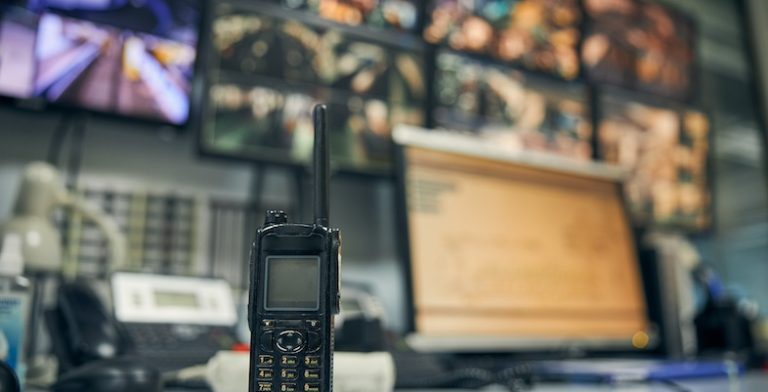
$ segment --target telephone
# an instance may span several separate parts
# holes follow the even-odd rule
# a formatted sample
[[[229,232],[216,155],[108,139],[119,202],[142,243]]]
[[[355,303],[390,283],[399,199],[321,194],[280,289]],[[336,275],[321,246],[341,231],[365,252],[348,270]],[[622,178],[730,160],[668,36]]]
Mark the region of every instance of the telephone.
[[[237,317],[229,286],[226,282],[214,279],[130,273],[114,273],[111,282],[114,312],[108,310],[102,299],[87,281],[63,282],[58,289],[58,305],[45,315],[54,350],[60,364],[60,370],[64,372],[95,361],[119,358],[134,358],[160,371],[173,371],[192,366],[205,364],[218,351],[231,348],[235,341],[233,328]]]
[[[114,318],[107,310],[95,290],[85,281],[63,282],[58,288],[57,297],[58,302],[55,308],[47,311],[45,315],[46,323],[51,339],[54,353],[59,361],[59,369],[62,373],[81,366],[89,362],[111,359],[126,354],[128,345],[127,338]]]

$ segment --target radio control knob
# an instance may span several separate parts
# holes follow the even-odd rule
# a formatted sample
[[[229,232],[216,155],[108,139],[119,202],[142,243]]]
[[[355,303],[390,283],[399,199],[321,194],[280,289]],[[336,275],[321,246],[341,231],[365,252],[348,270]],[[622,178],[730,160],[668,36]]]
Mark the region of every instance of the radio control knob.
[[[279,210],[267,210],[265,217],[265,225],[270,225],[283,224],[287,223],[288,220],[286,212]]]
[[[290,353],[296,353],[302,350],[305,344],[304,338],[300,333],[296,331],[288,330],[280,333],[276,339],[276,345],[279,350],[283,352]]]

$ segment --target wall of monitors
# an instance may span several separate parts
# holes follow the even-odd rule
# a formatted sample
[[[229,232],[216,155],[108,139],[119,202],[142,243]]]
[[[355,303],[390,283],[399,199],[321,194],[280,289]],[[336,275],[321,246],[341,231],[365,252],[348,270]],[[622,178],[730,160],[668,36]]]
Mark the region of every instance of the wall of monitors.
[[[369,26],[377,28],[384,28],[408,32],[416,32],[420,18],[420,6],[421,0],[291,0],[272,0],[292,9],[305,10],[325,19],[352,26]]]
[[[202,136],[202,146],[205,152],[286,164],[304,164],[311,158],[313,132],[310,115],[312,106],[320,102],[328,104],[333,162],[340,169],[360,172],[387,173],[390,164],[391,142],[390,132],[394,124],[424,125],[426,87],[423,60],[421,52],[361,37],[349,31],[341,31],[272,14],[239,12],[219,15],[214,22],[214,43],[218,72],[209,89],[209,114],[206,118]]]
[[[695,30],[693,21],[686,16],[651,1],[631,0],[583,0],[588,22],[582,48],[582,60],[586,75],[596,82],[603,82],[678,99],[690,99],[696,76],[694,65],[695,59],[694,41]]]
[[[398,124],[420,125],[464,133],[512,151],[532,151],[580,161],[598,159],[625,166],[632,173],[626,192],[638,224],[703,229],[709,225],[709,202],[706,167],[709,121],[696,107],[695,23],[685,15],[649,0],[302,0],[228,0],[218,7],[212,26],[213,69],[200,144],[204,153],[279,164],[302,165],[310,161],[312,141],[311,107],[318,102],[328,103],[334,165],[341,171],[389,176],[391,165],[391,130]]]
[[[442,52],[437,57],[434,118],[437,128],[469,132],[498,146],[503,146],[512,151],[524,150],[546,152],[581,160],[591,160],[592,125],[585,86],[557,83],[493,64],[479,61],[455,53]]]
[[[625,186],[625,192],[633,215],[640,224],[647,225],[677,227],[697,230],[707,228],[710,222],[707,160],[709,149],[710,122],[705,114],[698,110],[677,106],[658,106],[620,96],[605,94],[601,100],[601,116],[598,126],[598,140],[602,158],[606,161],[626,167],[630,174]]]
[[[567,80],[578,78],[580,70],[578,49],[581,35],[580,29],[582,13],[578,0],[544,0],[498,1],[432,0],[428,12],[429,19],[423,33],[425,40],[430,43],[442,45],[457,51],[483,55],[531,70],[554,75]]]

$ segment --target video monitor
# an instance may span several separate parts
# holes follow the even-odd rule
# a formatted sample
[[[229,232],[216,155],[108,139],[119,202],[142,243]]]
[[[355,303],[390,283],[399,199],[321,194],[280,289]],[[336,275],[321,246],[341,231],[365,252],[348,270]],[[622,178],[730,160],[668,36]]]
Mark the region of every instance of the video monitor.
[[[393,73],[398,72],[406,76],[405,81],[412,85],[413,95],[423,95],[424,88],[421,60],[416,64],[412,64],[414,60],[403,59],[408,51],[354,37],[335,30],[273,16],[258,14],[230,14],[219,16],[214,23],[214,44],[218,59],[218,66],[225,72],[257,75],[282,80],[290,83],[320,85],[353,93],[383,97],[389,95],[390,79]],[[417,58],[413,55],[409,55],[413,59]]]
[[[393,116],[386,102],[378,99],[347,95],[334,96],[331,91],[323,89],[314,90],[314,96],[300,90],[289,90],[286,86],[252,85],[220,82],[210,88],[212,114],[206,122],[201,141],[205,150],[209,153],[290,165],[306,164],[312,159],[313,131],[311,114],[314,104],[323,103],[328,106],[328,124],[332,161],[335,166],[344,170],[376,173],[388,170],[390,165],[391,145],[390,131]]]
[[[710,223],[710,194],[708,186],[707,160],[709,149],[709,120],[705,114],[697,110],[660,107],[617,95],[606,95],[601,98],[601,116],[598,126],[599,152],[604,161],[625,167],[630,173],[625,185],[625,190],[633,216],[638,224],[645,226],[673,227],[694,230],[706,229]]]
[[[438,55],[435,79],[435,103],[434,119],[438,128],[468,133],[497,146],[503,146],[512,151],[534,151],[582,160],[591,160],[592,123],[584,86],[555,81],[549,81],[501,66],[444,51]]]
[[[582,16],[578,0],[509,0],[487,1],[431,0],[429,10],[429,20],[424,30],[424,38],[430,43],[444,45],[454,50],[484,55],[529,69],[555,75],[567,80],[571,80],[579,77],[580,69],[578,50],[581,36],[580,28]]]
[[[590,78],[598,82],[604,82],[658,94],[673,98],[686,99],[690,97],[695,79],[695,34],[693,21],[684,15],[651,1],[635,0],[584,0],[588,23],[582,47],[582,61]]]
[[[28,98],[32,96],[35,73],[35,45],[38,16],[20,7],[0,6],[0,96],[19,98]]]
[[[418,28],[420,0],[389,0],[367,1],[345,0],[275,0],[292,9],[308,10],[325,19],[353,26],[367,26],[390,29],[407,32],[414,32]]]
[[[588,164],[544,167],[506,157],[491,157],[485,147],[472,146],[458,138],[437,147],[430,136],[418,137],[424,131],[398,129],[395,136],[401,163],[397,170],[405,225],[402,230],[406,261],[410,327],[408,342],[418,350],[460,352],[568,349],[643,350],[654,344],[654,328],[649,318],[631,225],[628,220],[622,196],[620,177],[609,171],[596,170]]]
[[[312,137],[310,126],[308,136],[303,124],[311,124],[309,117],[313,103],[324,102],[329,104],[329,131],[337,140],[332,141],[332,156],[337,166],[349,171],[384,173],[389,170],[391,161],[391,130],[394,124],[423,125],[426,89],[421,52],[378,43],[349,33],[264,13],[234,13],[219,15],[214,22],[214,45],[218,60],[218,76],[209,92],[211,103],[201,142],[202,152],[287,164],[304,164],[309,162]],[[263,105],[261,110],[255,109],[255,105]],[[259,135],[271,134],[273,139]]]
[[[190,99],[197,55],[198,36],[202,9],[200,0],[149,0],[141,2],[84,0],[75,2],[68,0],[29,0],[25,7],[16,7],[2,14],[1,24],[14,30],[10,39],[14,44],[0,46],[0,57],[13,58],[12,62],[4,62],[0,69],[0,74],[20,75],[15,85],[0,77],[0,93],[22,99],[39,99],[50,103],[176,125],[183,125],[188,122],[190,111]],[[26,42],[30,50],[20,53],[20,45]],[[29,84],[24,88],[18,86],[22,81]],[[17,70],[23,63],[25,72]]]

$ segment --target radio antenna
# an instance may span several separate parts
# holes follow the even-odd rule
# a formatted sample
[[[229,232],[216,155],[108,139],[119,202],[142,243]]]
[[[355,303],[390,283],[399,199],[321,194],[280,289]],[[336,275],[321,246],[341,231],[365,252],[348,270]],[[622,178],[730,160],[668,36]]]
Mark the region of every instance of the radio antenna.
[[[313,115],[314,125],[314,197],[315,225],[329,227],[329,173],[330,169],[328,139],[326,125],[326,105],[319,104],[314,107]]]

